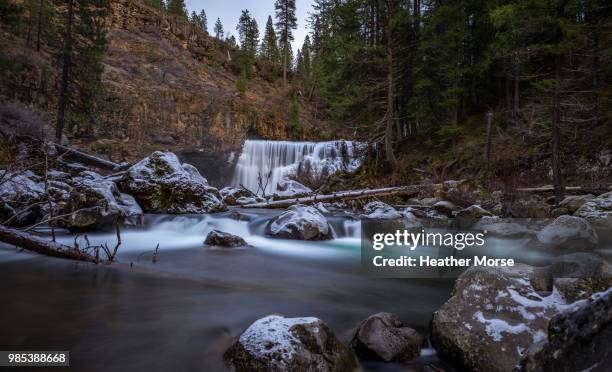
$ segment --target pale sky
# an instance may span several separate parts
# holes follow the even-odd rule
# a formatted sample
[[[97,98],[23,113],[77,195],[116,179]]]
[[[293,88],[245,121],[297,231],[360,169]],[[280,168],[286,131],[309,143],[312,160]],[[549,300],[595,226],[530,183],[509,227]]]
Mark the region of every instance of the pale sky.
[[[229,33],[238,39],[238,34],[236,30],[236,26],[242,10],[247,8],[252,15],[256,18],[260,32],[260,38],[263,36],[268,15],[272,15],[274,23],[274,0],[185,0],[189,13],[195,10],[198,14],[201,9],[205,10],[207,15],[209,32],[211,35],[217,16],[221,19],[226,35]],[[294,40],[292,47],[294,52],[302,46],[304,39],[308,32],[308,15],[312,10],[312,0],[296,0],[298,27],[294,32]]]

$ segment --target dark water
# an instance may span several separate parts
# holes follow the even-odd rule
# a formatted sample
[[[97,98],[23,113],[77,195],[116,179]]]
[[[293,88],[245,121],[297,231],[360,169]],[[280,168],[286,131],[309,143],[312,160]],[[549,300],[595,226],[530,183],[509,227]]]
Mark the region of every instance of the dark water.
[[[145,231],[125,232],[118,264],[99,266],[45,257],[6,247],[0,247],[0,290],[4,300],[0,312],[0,350],[71,350],[72,371],[206,371],[225,370],[221,357],[234,338],[256,319],[274,313],[290,316],[314,316],[322,319],[347,343],[355,326],[369,315],[382,311],[395,313],[426,336],[431,315],[449,298],[452,281],[431,279],[374,279],[363,276],[360,271],[358,244],[348,238],[326,243],[300,243],[288,241],[273,241],[255,236],[246,237],[256,248],[233,251],[204,249],[201,242],[210,226],[223,225],[232,232],[238,232],[247,225],[228,220],[177,217],[158,220]],[[417,370],[425,363],[441,364],[427,348],[421,358],[409,365],[387,365],[364,361],[365,370]],[[160,241],[157,263],[152,263],[152,249]],[[94,242],[112,238],[110,234],[90,237]],[[72,241],[73,237],[64,237],[65,242]]]

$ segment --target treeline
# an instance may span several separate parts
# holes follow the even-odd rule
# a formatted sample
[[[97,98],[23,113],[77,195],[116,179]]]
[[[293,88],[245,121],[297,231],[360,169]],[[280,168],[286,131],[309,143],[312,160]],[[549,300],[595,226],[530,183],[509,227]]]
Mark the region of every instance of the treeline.
[[[39,52],[46,46],[48,51],[52,53],[52,66],[43,66],[41,80],[42,88],[48,90],[50,95],[58,97],[56,116],[56,141],[61,141],[64,131],[68,130],[72,133],[86,133],[95,125],[98,118],[98,98],[102,90],[101,78],[103,71],[102,61],[107,45],[107,37],[106,18],[109,11],[109,0],[69,0],[63,1],[41,0],[27,0],[23,1],[3,1],[0,6],[0,18],[2,29],[25,38],[25,47]],[[9,96],[26,101],[22,96],[30,94],[8,84],[27,67],[20,61],[14,60],[4,51],[0,51],[0,65],[2,69],[2,83],[9,90]],[[51,70],[59,71],[58,84],[52,84]]]
[[[507,125],[533,120],[541,131],[550,133],[554,144],[558,139],[559,128],[585,123],[595,125],[610,119],[612,30],[612,3],[604,0],[445,0],[316,0],[312,17],[312,70],[308,76],[309,84],[315,89],[318,102],[332,120],[368,140],[384,143],[388,164],[397,165],[393,147],[405,137],[418,133],[427,135],[434,143],[447,144],[464,130],[463,124],[470,116],[490,111]]]

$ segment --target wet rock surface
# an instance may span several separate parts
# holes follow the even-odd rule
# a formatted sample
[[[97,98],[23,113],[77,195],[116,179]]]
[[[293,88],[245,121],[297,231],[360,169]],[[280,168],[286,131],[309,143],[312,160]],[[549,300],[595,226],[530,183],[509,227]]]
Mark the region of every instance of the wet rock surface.
[[[582,218],[573,216],[564,215],[559,217],[542,229],[536,236],[538,242],[544,248],[558,250],[566,252],[574,251],[589,250],[595,247],[598,243],[599,239],[597,234],[588,221]]]
[[[248,246],[247,242],[242,238],[238,236],[225,232],[218,230],[212,230],[207,236],[204,242],[205,245],[231,248]]]
[[[351,346],[358,355],[366,358],[379,359],[386,362],[397,361],[407,361],[419,356],[423,339],[415,330],[405,325],[396,314],[385,313],[378,313],[369,317],[360,324],[351,342]]]

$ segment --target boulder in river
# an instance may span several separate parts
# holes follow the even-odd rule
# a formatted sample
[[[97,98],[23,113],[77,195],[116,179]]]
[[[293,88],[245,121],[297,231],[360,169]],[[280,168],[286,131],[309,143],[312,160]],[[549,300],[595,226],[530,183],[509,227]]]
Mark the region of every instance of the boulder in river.
[[[362,321],[351,342],[352,347],[358,355],[368,358],[384,360],[385,362],[398,361],[405,361],[413,359],[419,356],[423,340],[422,336],[418,332],[404,324],[397,315],[382,312],[373,315]]]
[[[594,195],[590,194],[586,195],[573,195],[567,196],[559,203],[558,207],[566,209],[568,213],[572,214],[578,210],[582,205],[594,198]]]
[[[296,197],[304,196],[312,193],[312,189],[298,182],[293,180],[289,180],[285,179],[278,182],[277,187],[277,191],[275,192],[275,196],[283,198]]]
[[[587,298],[597,292],[604,291],[612,286],[612,266],[598,255],[591,253],[574,253],[557,257],[549,267],[549,271],[552,278],[554,287],[560,292],[567,301],[571,302]]]
[[[588,221],[582,218],[568,215],[562,215],[541,230],[536,236],[539,243],[545,248],[562,250],[566,252],[573,251],[588,250],[594,248],[598,243],[599,239],[597,234]]]
[[[612,364],[612,310],[612,288],[602,292],[596,293],[589,298],[575,303],[564,312],[554,316],[549,322],[547,339],[533,345],[529,349],[518,370],[529,372],[542,371],[607,371]]]
[[[224,353],[224,360],[236,371],[254,372],[263,371],[277,372],[328,371],[333,372],[354,371],[357,366],[356,360],[348,348],[339,340],[325,323],[315,317],[293,318],[288,318],[278,315],[270,315],[256,321],[252,324],[241,334],[236,342]]]
[[[530,227],[520,223],[517,221],[513,222],[512,220],[504,219],[497,217],[487,217],[485,216],[473,227],[477,230],[486,230],[488,234],[502,238],[517,238],[532,237],[538,233]]]
[[[452,202],[446,201],[437,201],[432,207],[435,211],[439,213],[448,217],[452,217],[453,213],[456,209],[456,207]]]
[[[75,230],[94,229],[105,229],[114,228],[116,221],[129,225],[140,225],[143,217],[143,211],[132,196],[120,192],[114,182],[92,171],[85,171],[78,177],[72,177],[72,189],[70,193],[70,200],[60,214],[71,214],[59,219],[58,224],[63,227]]]
[[[589,221],[593,227],[597,229],[608,230],[612,229],[612,191],[592,199],[584,203],[574,214],[574,216],[583,218]]]
[[[376,220],[393,220],[403,218],[402,214],[393,207],[381,201],[372,201],[364,206],[363,211],[363,216],[369,219]]]
[[[275,237],[281,238],[301,240],[325,240],[333,238],[333,232],[331,227],[324,216],[315,208],[311,206],[299,205],[293,205],[277,217],[272,220],[268,226],[268,234]]]
[[[212,230],[207,236],[203,244],[210,246],[227,247],[231,248],[238,247],[243,247],[248,246],[247,242],[242,238],[238,236],[234,235],[218,230]]]
[[[479,219],[483,217],[492,217],[494,213],[492,213],[478,205],[472,205],[468,207],[460,210],[456,213],[456,217],[464,218]]]
[[[546,339],[549,320],[567,306],[566,300],[557,292],[545,296],[538,293],[547,289],[548,280],[545,273],[530,266],[519,264],[513,267],[498,268],[488,267],[473,267],[465,271],[457,280],[452,292],[452,297],[433,315],[431,341],[441,357],[463,368],[473,371],[511,371],[519,362],[531,345]]]
[[[187,164],[181,164],[174,153],[157,151],[129,168],[119,183],[121,189],[133,195],[138,201],[146,213],[168,213],[173,214],[196,213],[207,213],[221,211],[226,209],[219,192],[216,188],[209,186],[207,181],[194,167]]]

